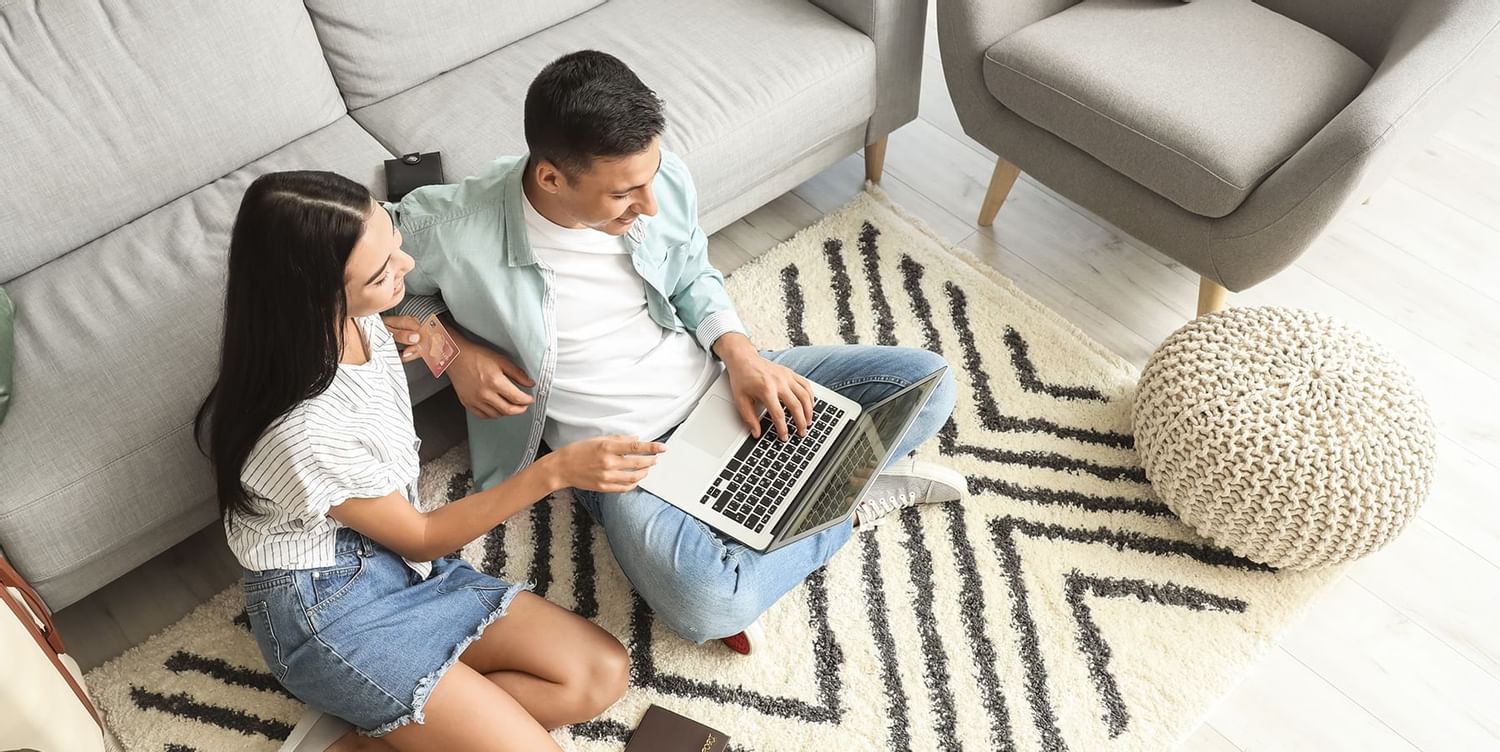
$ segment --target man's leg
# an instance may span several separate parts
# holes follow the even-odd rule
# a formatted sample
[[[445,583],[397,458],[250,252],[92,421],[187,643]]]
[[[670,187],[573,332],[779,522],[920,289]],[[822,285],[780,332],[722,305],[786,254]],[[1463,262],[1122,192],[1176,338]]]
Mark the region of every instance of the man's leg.
[[[648,492],[637,489],[620,495],[578,491],[578,498],[602,525],[618,563],[637,591],[671,630],[697,643],[739,633],[812,572],[822,567],[851,536],[850,521],[766,554],[723,539],[704,524]],[[941,356],[919,349],[859,346],[799,347],[766,355],[773,360],[868,407],[945,365]],[[901,458],[935,435],[951,415],[956,392],[951,373],[945,376],[898,446],[894,458]]]
[[[707,525],[640,488],[619,495],[577,490],[575,495],[601,525],[624,574],[665,625],[684,638],[699,643],[736,634],[750,624],[783,595],[824,564],[850,536],[850,525],[840,525],[768,554],[752,551],[737,543],[725,541]]]

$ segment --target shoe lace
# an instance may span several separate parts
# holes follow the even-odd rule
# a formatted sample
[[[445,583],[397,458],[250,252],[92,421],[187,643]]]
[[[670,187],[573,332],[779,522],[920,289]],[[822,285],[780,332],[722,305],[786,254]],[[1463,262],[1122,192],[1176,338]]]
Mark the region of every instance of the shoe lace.
[[[863,506],[871,513],[865,518],[874,519],[886,515],[892,511],[905,505],[909,496],[908,489],[902,488],[877,496],[873,496],[866,499]]]

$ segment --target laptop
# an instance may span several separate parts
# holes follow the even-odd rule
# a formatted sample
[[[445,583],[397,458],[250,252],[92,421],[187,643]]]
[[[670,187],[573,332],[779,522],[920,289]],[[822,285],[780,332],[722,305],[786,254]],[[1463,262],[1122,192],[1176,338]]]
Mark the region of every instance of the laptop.
[[[639,486],[751,549],[767,553],[847,520],[947,370],[946,365],[867,409],[820,384],[812,384],[815,403],[807,436],[780,441],[768,411],[761,414],[761,438],[753,438],[735,408],[727,374],[721,375],[667,442],[668,450]],[[788,413],[788,429],[795,427]]]

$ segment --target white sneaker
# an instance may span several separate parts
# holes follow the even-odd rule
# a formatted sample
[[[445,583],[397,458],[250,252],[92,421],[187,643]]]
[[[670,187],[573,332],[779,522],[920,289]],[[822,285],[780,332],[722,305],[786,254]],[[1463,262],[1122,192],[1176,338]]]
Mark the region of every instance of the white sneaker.
[[[876,528],[893,512],[899,509],[920,504],[959,501],[967,496],[967,481],[963,475],[952,469],[929,462],[919,461],[909,457],[892,463],[884,469],[867,491],[866,496],[855,508],[855,527],[867,531]]]

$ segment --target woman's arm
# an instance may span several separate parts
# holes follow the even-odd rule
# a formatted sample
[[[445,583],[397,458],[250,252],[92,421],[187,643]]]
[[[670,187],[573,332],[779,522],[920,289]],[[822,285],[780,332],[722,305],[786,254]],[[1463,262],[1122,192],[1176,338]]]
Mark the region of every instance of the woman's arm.
[[[378,542],[411,561],[429,561],[449,553],[480,536],[537,501],[562,488],[577,487],[616,493],[633,488],[656,462],[655,455],[665,450],[664,444],[639,441],[630,437],[606,437],[573,444],[537,460],[504,482],[428,512],[417,511],[398,490],[380,498],[352,498],[329,509],[328,516]]]

